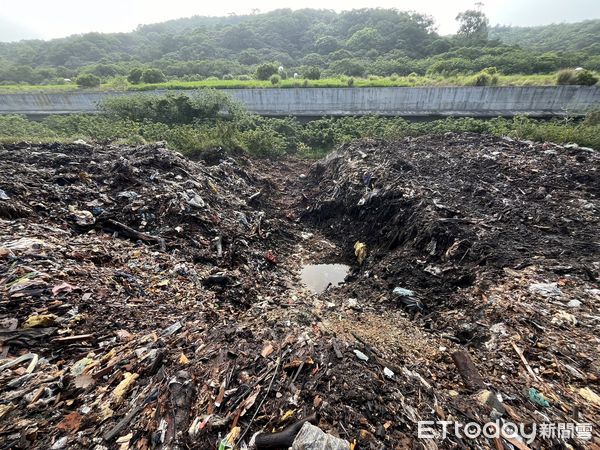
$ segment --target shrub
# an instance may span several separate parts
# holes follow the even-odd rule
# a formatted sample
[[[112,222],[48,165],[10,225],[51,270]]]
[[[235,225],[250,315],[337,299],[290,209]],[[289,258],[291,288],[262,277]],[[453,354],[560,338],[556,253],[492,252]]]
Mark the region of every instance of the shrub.
[[[143,71],[142,78],[142,82],[150,84],[160,83],[166,81],[166,76],[158,69],[154,68],[150,68]]]
[[[347,81],[347,83],[348,87],[352,87],[354,84],[354,80],[355,82],[354,78],[349,78]]]
[[[575,70],[571,69],[561,69],[557,74],[556,84],[561,85],[571,85],[576,84],[576,80],[577,74]]]
[[[129,86],[129,84],[127,78],[123,76],[120,76],[113,78],[109,83],[110,88],[115,90],[126,91]]]
[[[278,70],[278,67],[273,64],[267,63],[258,66],[256,70],[256,78],[259,80],[268,80],[272,75],[277,74]]]
[[[598,77],[596,76],[591,72],[587,70],[582,70],[577,72],[576,77],[576,84],[578,85],[591,86],[595,85],[598,81]]]
[[[285,153],[286,145],[285,139],[282,135],[271,129],[266,127],[259,127],[257,128],[244,131],[240,137],[243,145],[251,154],[259,156],[277,156]]]
[[[224,75],[223,75],[222,79],[225,80],[234,80],[234,76],[231,74],[226,74]]]
[[[557,85],[579,85],[590,86],[595,85],[598,81],[598,77],[594,75],[591,71],[585,70],[563,69],[557,73]]]
[[[277,74],[275,74],[270,77],[270,81],[272,85],[276,85],[280,83],[281,79],[281,77]]]
[[[321,75],[321,73],[319,68],[315,66],[310,66],[312,67],[309,67],[304,71],[303,76],[304,78],[312,80],[316,80],[320,79]]]
[[[600,109],[595,109],[590,111],[586,114],[585,119],[583,123],[586,126],[595,126],[600,125]]]
[[[127,77],[127,79],[130,83],[135,84],[139,84],[141,81],[143,73],[143,70],[140,68],[133,68],[129,73]]]
[[[248,81],[252,80],[252,77],[248,75],[243,74],[238,76],[237,79],[241,81]]]
[[[91,88],[95,87],[100,86],[101,82],[100,78],[90,73],[86,73],[81,75],[77,77],[76,82],[79,87],[86,88]]]
[[[221,92],[204,88],[190,96],[183,94],[171,94],[161,95],[141,94],[122,97],[106,97],[100,105],[100,110],[111,118],[141,122],[146,121],[171,125],[176,124],[191,124],[195,122],[211,123],[215,121],[225,113],[234,119],[243,116],[243,110],[239,105],[232,101],[230,97]]]
[[[498,81],[498,76],[496,75],[496,71],[493,67],[484,69],[478,73],[467,82],[468,85],[477,86],[490,86],[497,85]],[[492,72],[488,71],[488,69],[492,69]]]

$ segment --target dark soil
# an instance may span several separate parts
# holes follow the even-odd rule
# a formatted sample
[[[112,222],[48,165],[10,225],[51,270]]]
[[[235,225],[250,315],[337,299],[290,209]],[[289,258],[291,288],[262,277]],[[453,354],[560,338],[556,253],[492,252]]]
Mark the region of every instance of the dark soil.
[[[484,423],[498,419],[530,425],[551,422],[593,425],[591,441],[580,435],[535,439],[528,448],[592,448],[600,443],[599,353],[599,228],[600,156],[576,147],[515,141],[472,134],[449,134],[387,142],[366,140],[347,145],[320,162],[254,160],[217,154],[208,161],[193,162],[161,146],[9,145],[0,148],[0,356],[0,407],[0,448],[183,448],[215,449],[228,434],[242,449],[256,433],[277,431],[316,412],[321,429],[354,443],[356,449],[411,448],[527,448],[514,438],[469,440],[455,435],[430,440],[417,437],[418,420],[445,420]],[[299,284],[298,274],[304,263],[343,262],[353,266],[346,283],[316,296]],[[452,357],[463,350],[469,353],[483,382],[476,386],[460,376]],[[529,394],[530,387],[544,394],[550,406],[537,405]],[[366,259],[359,264],[354,249],[356,241],[366,244]],[[412,290],[411,296],[393,294],[396,287]],[[491,395],[498,404],[480,400]]]

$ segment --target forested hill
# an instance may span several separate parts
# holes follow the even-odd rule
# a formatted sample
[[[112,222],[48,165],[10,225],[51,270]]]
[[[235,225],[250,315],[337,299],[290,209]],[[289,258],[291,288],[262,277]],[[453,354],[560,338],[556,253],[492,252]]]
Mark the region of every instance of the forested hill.
[[[490,38],[496,38],[509,45],[518,45],[524,48],[541,51],[577,51],[584,50],[600,54],[600,19],[596,19],[575,23],[566,23],[532,27],[518,27],[502,26],[498,25],[490,29]]]
[[[513,42],[511,29],[494,28],[496,35],[490,35],[487,18],[479,11],[468,11],[461,24],[461,31],[455,36],[441,36],[436,33],[433,19],[424,15],[387,9],[364,9],[336,13],[332,11],[304,9],[295,11],[279,10],[263,14],[214,18],[210,17],[195,17],[142,26],[130,33],[92,33],[48,41],[34,40],[15,43],[0,43],[0,83],[52,84],[85,73],[94,74],[104,81],[129,74],[133,69],[153,67],[160,70],[166,77],[186,80],[254,76],[258,65],[268,63],[284,67],[289,74],[319,70],[322,76],[408,75],[412,73],[468,74],[493,66],[505,74],[551,73],[563,67],[583,66],[593,70],[600,70],[600,50],[597,45],[586,45],[577,24],[566,26],[562,41],[571,51],[558,53],[545,51],[554,48],[549,36],[547,48],[542,48],[543,39],[539,39],[534,51],[526,47],[529,41],[523,38],[522,48],[502,43],[493,36]],[[592,33],[598,21],[584,22],[586,36]]]

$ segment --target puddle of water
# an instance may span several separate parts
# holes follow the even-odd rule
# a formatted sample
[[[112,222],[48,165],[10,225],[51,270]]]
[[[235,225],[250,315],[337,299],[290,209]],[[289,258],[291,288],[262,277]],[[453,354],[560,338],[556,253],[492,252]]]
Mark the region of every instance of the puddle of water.
[[[300,274],[302,283],[313,292],[318,294],[324,291],[330,283],[334,287],[344,282],[350,268],[349,266],[342,264],[311,264],[303,267]]]

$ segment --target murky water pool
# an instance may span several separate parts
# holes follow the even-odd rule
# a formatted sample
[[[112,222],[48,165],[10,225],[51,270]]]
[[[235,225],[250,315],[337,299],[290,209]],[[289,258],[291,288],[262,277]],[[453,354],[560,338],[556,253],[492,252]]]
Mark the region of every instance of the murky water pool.
[[[350,267],[343,264],[311,264],[303,267],[300,274],[302,283],[313,292],[318,294],[322,292],[331,284],[332,288],[343,283],[349,271]]]

